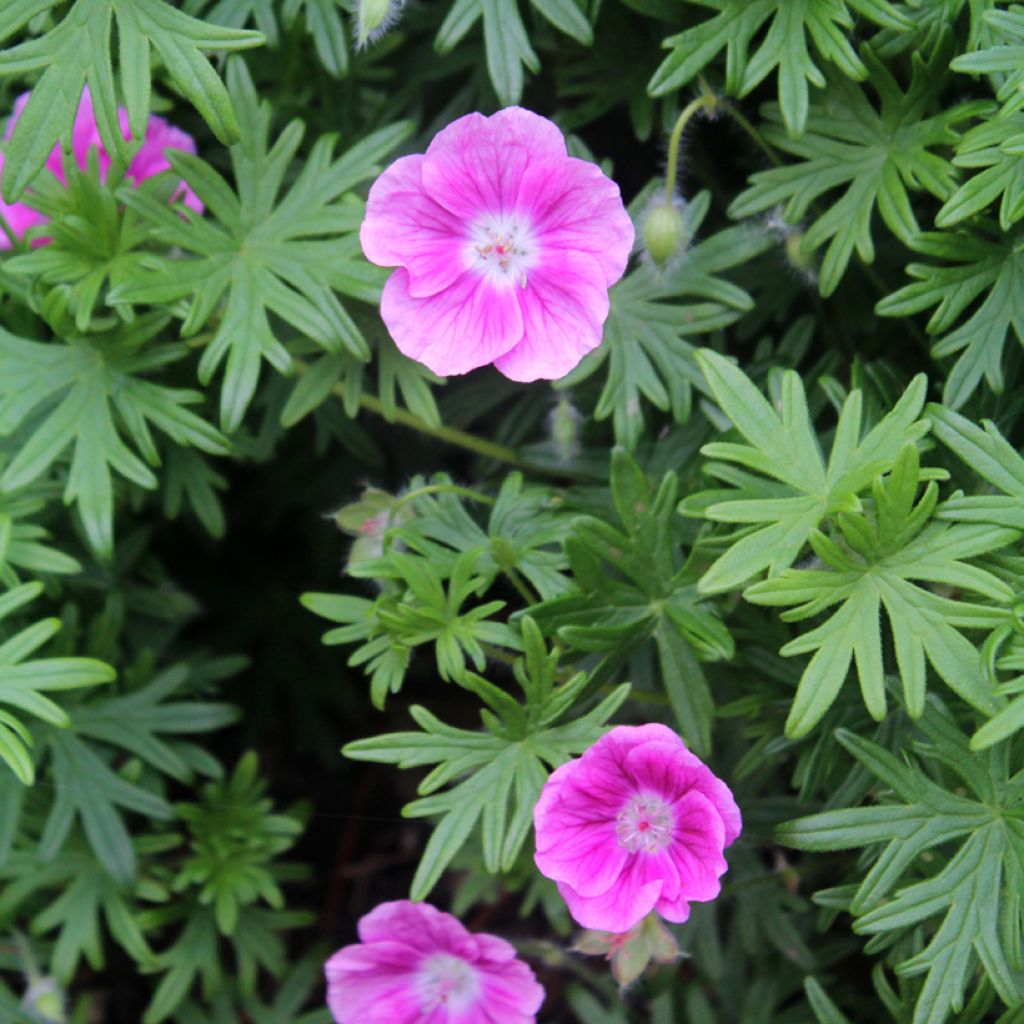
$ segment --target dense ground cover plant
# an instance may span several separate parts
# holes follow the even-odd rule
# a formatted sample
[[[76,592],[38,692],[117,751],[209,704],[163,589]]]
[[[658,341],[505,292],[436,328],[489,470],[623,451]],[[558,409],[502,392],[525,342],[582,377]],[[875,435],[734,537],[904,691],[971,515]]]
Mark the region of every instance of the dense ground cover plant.
[[[358,1019],[612,1024],[737,1021],[1013,1024],[1024,1008],[1024,391],[1024,120],[1024,6],[995,0],[16,0],[0,6],[0,215],[0,1021],[60,1024],[317,1024]]]

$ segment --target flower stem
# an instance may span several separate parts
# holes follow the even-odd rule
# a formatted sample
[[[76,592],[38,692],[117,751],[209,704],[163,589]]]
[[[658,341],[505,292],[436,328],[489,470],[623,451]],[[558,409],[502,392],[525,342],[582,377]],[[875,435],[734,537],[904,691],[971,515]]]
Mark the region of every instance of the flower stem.
[[[701,84],[701,94],[684,107],[676,121],[669,138],[667,171],[666,176],[666,203],[671,204],[677,179],[680,143],[684,129],[695,114],[702,110],[713,110],[719,103],[718,99],[702,79]]]

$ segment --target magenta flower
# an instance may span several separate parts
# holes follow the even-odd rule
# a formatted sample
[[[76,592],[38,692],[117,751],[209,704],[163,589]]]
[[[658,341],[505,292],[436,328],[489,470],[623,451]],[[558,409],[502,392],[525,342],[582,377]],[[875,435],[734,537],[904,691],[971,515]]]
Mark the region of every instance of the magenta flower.
[[[623,274],[635,234],[617,187],[595,164],[569,157],[562,134],[552,122],[520,107],[509,107],[488,118],[476,113],[460,118],[437,135],[424,154],[399,158],[378,178],[371,189],[360,237],[365,255],[377,265],[397,267],[384,288],[380,313],[400,351],[441,375],[461,374],[491,363],[513,380],[555,379],[565,375],[602,340],[602,328],[609,311],[608,290]]]
[[[517,958],[510,943],[489,934],[471,934],[456,918],[427,904],[402,901],[380,904],[358,922],[359,943],[343,947],[327,961],[328,1004],[337,1024],[535,1024],[537,1014],[545,993],[529,967]]]
[[[191,136],[171,125],[162,118],[152,114],[148,121],[144,140],[129,164],[124,179],[137,186],[142,181],[171,168],[165,154],[167,149],[179,149],[191,153],[196,153],[196,145]],[[72,130],[71,155],[80,169],[86,169],[90,149],[96,148],[101,180],[105,180],[111,160],[100,139],[90,94],[87,86],[83,92]],[[48,217],[22,202],[7,204],[0,197],[0,212],[16,237],[21,238],[29,228],[47,221]],[[67,182],[62,148],[58,143],[47,159],[45,166],[64,186]],[[18,96],[4,134],[5,142],[11,138],[16,124],[28,100],[29,93]],[[175,193],[175,197],[197,212],[202,212],[203,205],[196,195],[183,184]],[[118,112],[122,132],[126,140],[130,139],[127,111],[119,107]],[[0,249],[10,248],[11,244],[5,233],[0,232]],[[0,175],[3,168],[3,155],[0,153]],[[34,244],[43,244],[46,239],[37,239]]]
[[[691,753],[673,731],[658,723],[635,727],[621,726],[610,731],[580,757],[558,768],[547,781],[534,811],[537,847],[535,861],[542,874],[556,881],[572,915],[584,928],[626,933],[653,910],[672,923],[688,919],[690,902],[712,900],[720,891],[719,877],[728,869],[722,851],[740,834],[741,816],[728,787]]]

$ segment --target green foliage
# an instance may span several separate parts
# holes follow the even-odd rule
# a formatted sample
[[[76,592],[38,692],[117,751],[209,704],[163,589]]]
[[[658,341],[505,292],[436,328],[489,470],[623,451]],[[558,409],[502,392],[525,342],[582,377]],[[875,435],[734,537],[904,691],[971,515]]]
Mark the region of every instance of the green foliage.
[[[47,694],[84,688],[111,681],[116,675],[111,667],[94,659],[71,657],[33,657],[61,628],[60,619],[46,618],[11,633],[0,633],[0,703],[56,727],[68,728],[70,721],[67,712]],[[31,784],[35,778],[35,768],[30,752],[33,742],[32,735],[22,719],[10,711],[0,709],[0,758],[22,783]],[[40,583],[26,583],[0,595],[0,630],[4,621],[39,595],[43,588]]]
[[[905,763],[873,742],[841,730],[835,735],[842,745],[879,780],[888,797],[874,806],[827,811],[779,826],[780,841],[800,849],[822,851],[872,847],[871,867],[848,899],[857,932],[870,935],[903,935],[927,922],[931,925],[916,951],[897,966],[902,976],[924,976],[912,1019],[915,1024],[945,1019],[950,1011],[960,1012],[973,971],[978,964],[1005,1005],[1020,1006],[1024,996],[1019,980],[1021,943],[1020,880],[1024,865],[1024,841],[1014,765],[1008,748],[981,754],[970,754],[967,741],[940,703],[932,701],[918,724],[930,744],[918,747],[919,758],[941,768],[940,782],[933,781],[920,762]],[[939,869],[897,887],[910,868],[942,844],[959,843],[956,853]],[[954,778],[970,795],[956,795],[947,788],[941,775]]]
[[[554,769],[598,740],[604,724],[628,696],[629,685],[621,685],[584,715],[563,721],[589,683],[585,672],[559,682],[557,652],[548,652],[538,628],[527,615],[521,620],[523,656],[514,662],[514,677],[526,700],[518,701],[505,690],[475,673],[463,673],[458,682],[477,696],[486,707],[480,711],[485,732],[448,726],[425,708],[414,704],[409,710],[421,731],[387,734],[347,744],[342,753],[353,759],[396,764],[403,768],[436,765],[418,787],[420,797],[402,810],[407,816],[440,816],[412,881],[411,898],[424,899],[435,886],[445,868],[479,824],[485,868],[493,872],[511,870],[531,829],[533,807],[548,773],[545,765]]]
[[[126,1012],[148,1024],[327,1024],[321,966],[375,899],[428,896],[494,934],[511,934],[549,986],[542,1022],[829,1024],[867,1020],[1019,1024],[1024,997],[1021,921],[1024,688],[1024,419],[1021,293],[1024,5],[995,0],[470,0],[392,5],[387,32],[360,43],[355,0],[10,0],[0,12],[1,114],[31,96],[0,142],[5,204],[19,196],[43,221],[21,235],[23,209],[6,205],[0,285],[0,1019],[29,1022],[20,994],[49,985],[69,1024]],[[574,157],[599,163],[628,201],[641,248],[611,291],[604,343],[563,381],[520,385],[487,368],[443,381],[398,352],[377,309],[388,271],[366,262],[357,239],[369,185],[395,153],[420,152],[455,118],[519,101],[557,122]],[[745,821],[720,893],[674,931],[686,960],[662,964],[623,999],[603,960],[575,955],[565,903],[530,858],[532,808],[549,773],[619,723],[668,722],[734,791]],[[642,250],[650,199],[667,192],[682,215],[681,243],[663,266]],[[138,173],[151,110],[196,141]],[[401,782],[335,756],[342,742],[351,760],[429,769],[411,803]],[[72,128],[84,84],[96,106],[98,147]],[[324,652],[296,596],[331,624]],[[308,866],[290,862],[309,817]],[[665,181],[664,139],[683,137]],[[188,186],[204,204],[201,214],[176,200]],[[63,142],[62,175],[41,170]],[[388,826],[400,802],[416,825]],[[412,726],[396,725],[413,690]]]
[[[516,104],[521,98],[524,82],[524,68],[534,73],[540,69],[539,59],[531,45],[520,11],[519,0],[454,0],[437,34],[434,45],[439,53],[446,54],[461,42],[478,21],[482,20],[487,70],[495,92],[503,105]],[[530,0],[531,6],[550,24],[582,45],[589,45],[593,39],[592,28],[578,0]]]
[[[639,645],[654,643],[662,678],[678,727],[689,745],[704,755],[710,747],[713,700],[700,662],[731,657],[734,641],[712,608],[697,593],[695,567],[682,557],[674,530],[678,480],[668,472],[654,491],[634,458],[618,448],[612,458],[610,490],[618,524],[593,516],[575,517],[566,549],[576,588],[563,595],[535,606],[531,613],[544,628],[576,651],[604,654],[593,673],[599,681],[610,676]]]
[[[699,589],[703,594],[731,590],[767,568],[773,575],[793,564],[825,517],[861,510],[860,495],[878,475],[893,466],[905,443],[927,433],[928,423],[918,418],[924,403],[926,383],[923,376],[916,377],[890,412],[862,436],[863,398],[858,390],[851,391],[843,403],[828,462],[824,461],[811,422],[804,386],[796,372],[783,372],[779,386],[778,413],[740,370],[712,350],[702,350],[697,357],[716,401],[748,444],[713,442],[700,450],[711,461],[704,470],[733,487],[703,493],[685,500],[681,512],[699,514],[709,520],[746,526],[699,580]]]
[[[153,224],[163,242],[194,254],[195,259],[161,260],[147,272],[113,290],[111,303],[169,303],[188,297],[191,301],[181,330],[184,337],[195,335],[214,317],[215,323],[199,365],[200,381],[207,385],[222,363],[226,365],[220,403],[221,426],[229,432],[238,428],[255,392],[264,359],[282,374],[292,368],[291,358],[270,321],[272,312],[329,352],[366,360],[370,352],[363,334],[334,294],[336,290],[363,300],[377,297],[365,274],[347,272],[346,266],[359,251],[354,233],[362,219],[362,206],[350,193],[351,188],[376,172],[376,161],[396,145],[409,128],[401,124],[377,132],[334,160],[330,137],[321,137],[299,175],[283,196],[279,194],[303,136],[302,124],[294,120],[269,147],[270,107],[260,102],[243,63],[229,65],[229,88],[240,118],[242,140],[230,150],[238,195],[212,167],[193,155],[168,151],[173,166],[216,217],[215,224],[189,213],[187,220],[142,190],[125,190],[120,198]]]
[[[888,0],[694,0],[698,5],[714,9],[719,13],[696,26],[665,40],[665,46],[673,50],[657,70],[648,87],[654,96],[664,94],[688,83],[721,52],[726,50],[725,89],[728,95],[746,96],[777,69],[779,106],[784,124],[792,138],[799,138],[806,129],[809,113],[809,86],[824,87],[827,79],[814,60],[808,45],[809,35],[819,56],[852,80],[866,79],[870,71],[852,44],[848,34],[854,23],[850,9],[882,26],[898,29],[907,27],[908,21]],[[757,38],[756,52],[751,52],[751,43]]]
[[[835,699],[854,659],[865,704],[876,721],[887,714],[880,611],[883,607],[889,623],[907,711],[916,718],[925,709],[925,658],[956,693],[975,708],[991,714],[994,708],[976,648],[958,629],[991,627],[1000,623],[1000,611],[987,605],[943,597],[921,585],[921,581],[947,587],[952,592],[970,591],[997,604],[1007,604],[1014,592],[996,576],[966,561],[1010,544],[1021,536],[1017,531],[987,524],[935,522],[927,525],[939,497],[934,479],[921,495],[917,447],[908,442],[888,476],[876,478],[872,486],[872,514],[845,512],[836,517],[837,532],[831,537],[816,529],[809,539],[821,569],[790,569],[746,589],[744,597],[755,604],[792,607],[782,618],[800,621],[839,605],[825,622],[782,647],[782,655],[815,652],[802,677],[787,724],[787,735],[801,737],[817,724]]]
[[[118,121],[110,39],[116,25],[120,71],[118,82],[126,104],[131,137],[143,138],[151,101],[150,72],[151,50],[155,50],[172,79],[201,113],[220,142],[233,142],[239,132],[227,91],[202,50],[235,50],[260,44],[262,37],[257,33],[218,28],[190,17],[163,0],[77,0],[52,30],[0,52],[0,76],[21,75],[42,71],[6,148],[3,176],[3,196],[8,203],[20,197],[44,164],[58,139],[67,146],[83,86],[88,86],[95,107],[97,125],[106,151],[123,159],[129,153]],[[4,37],[47,8],[55,7],[60,0],[39,0],[20,4],[1,32]]]
[[[946,379],[942,400],[954,409],[963,406],[984,379],[997,394],[1005,389],[1004,348],[1010,330],[1024,344],[1024,310],[1021,306],[1021,282],[1024,277],[1019,240],[1015,234],[994,236],[983,228],[974,232],[922,233],[913,240],[911,248],[925,256],[951,264],[911,263],[906,272],[916,280],[881,301],[876,310],[884,316],[905,316],[936,306],[927,326],[929,333],[942,336],[931,351],[938,358],[960,353]]]
[[[912,79],[905,93],[883,63],[867,47],[862,51],[870,74],[868,82],[881,101],[879,111],[860,87],[844,78],[832,76],[822,102],[811,105],[806,131],[799,140],[790,138],[779,126],[779,108],[769,107],[764,112],[769,123],[763,135],[770,144],[799,158],[799,162],[759,172],[751,177],[751,187],[734,201],[729,212],[739,218],[780,206],[785,220],[793,225],[810,213],[812,218],[801,245],[810,254],[827,244],[819,274],[819,290],[824,297],[835,292],[855,251],[866,264],[875,260],[873,216],[876,209],[890,232],[909,244],[920,231],[908,190],[925,189],[940,200],[948,199],[955,182],[953,167],[934,149],[957,142],[955,127],[980,111],[979,103],[953,105],[931,116],[923,116],[943,87],[942,71],[949,59],[949,47],[937,47],[929,61],[914,54]],[[817,199],[843,187],[841,198],[831,200],[821,214],[811,210]]]

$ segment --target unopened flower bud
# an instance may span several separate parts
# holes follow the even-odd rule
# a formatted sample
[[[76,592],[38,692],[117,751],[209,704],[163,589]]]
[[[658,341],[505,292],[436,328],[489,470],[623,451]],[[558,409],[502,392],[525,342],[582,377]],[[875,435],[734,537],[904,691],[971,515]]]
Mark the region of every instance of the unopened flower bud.
[[[405,0],[358,0],[355,17],[356,23],[357,47],[362,48],[379,38],[395,23]]]
[[[786,258],[790,265],[803,276],[811,279],[815,278],[815,267],[813,257],[804,251],[803,246],[804,234],[799,231],[792,231],[785,236],[784,243]]]
[[[663,267],[675,256],[685,250],[689,242],[688,232],[685,218],[679,202],[660,197],[647,211],[642,226],[642,234],[645,250],[654,264],[659,267]]]
[[[587,955],[603,955],[611,964],[612,975],[621,988],[625,988],[642,975],[651,962],[662,964],[674,962],[679,957],[679,949],[674,937],[656,913],[652,912],[629,931],[621,934],[595,930],[583,931],[573,949]]]
[[[50,977],[36,977],[25,992],[21,1002],[21,1008],[25,1011],[27,1019],[37,1024],[65,1024],[66,1020],[64,996],[56,982]]]
[[[560,462],[565,465],[571,462],[580,451],[580,429],[582,417],[567,394],[562,394],[550,415],[549,426],[551,439]]]
[[[348,558],[348,567],[379,557],[383,553],[384,535],[388,529],[407,519],[412,514],[406,505],[401,507],[396,514],[391,513],[399,497],[382,490],[370,487],[365,489],[359,501],[343,507],[333,514],[333,519],[340,530],[356,538]]]

